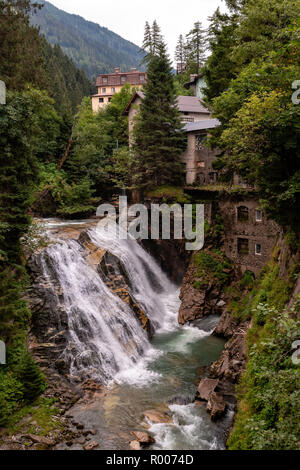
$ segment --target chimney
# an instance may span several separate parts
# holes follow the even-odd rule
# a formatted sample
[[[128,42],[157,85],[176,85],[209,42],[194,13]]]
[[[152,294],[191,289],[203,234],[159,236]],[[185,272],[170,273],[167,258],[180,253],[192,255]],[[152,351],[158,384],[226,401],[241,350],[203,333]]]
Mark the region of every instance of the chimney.
[[[120,72],[120,71],[119,67],[115,67],[115,72],[116,74]]]
[[[136,72],[138,70],[135,68],[136,67],[132,68],[131,69],[132,72]]]

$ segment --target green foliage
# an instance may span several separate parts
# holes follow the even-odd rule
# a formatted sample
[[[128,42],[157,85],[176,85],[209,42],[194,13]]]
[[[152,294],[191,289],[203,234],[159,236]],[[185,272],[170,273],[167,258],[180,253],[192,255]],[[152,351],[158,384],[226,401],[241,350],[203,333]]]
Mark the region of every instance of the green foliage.
[[[40,166],[40,183],[35,198],[34,209],[46,216],[56,214],[63,217],[81,217],[89,215],[95,211],[100,199],[93,197],[94,190],[92,189],[90,179],[86,176],[80,180],[78,184],[68,181],[68,174],[62,170],[58,170],[54,163]]]
[[[61,47],[56,43],[53,47],[47,42],[45,38],[41,37],[40,40],[42,53],[45,59],[45,70],[47,74],[47,82],[46,86],[48,94],[54,99],[56,109],[63,117],[65,121],[70,121],[72,117],[76,112],[78,107],[85,96],[90,96],[93,91],[91,83],[83,70],[76,68],[73,60],[63,53]],[[67,122],[69,133],[72,126]]]
[[[270,216],[282,225],[296,228],[299,224],[297,215],[300,207],[300,170],[298,154],[300,131],[300,108],[292,103],[291,97],[292,93],[291,85],[300,72],[298,35],[299,31],[295,20],[300,14],[300,7],[292,0],[284,2],[277,0],[262,0],[255,2],[251,0],[244,3],[233,14],[218,25],[220,29],[217,34],[224,35],[227,27],[226,22],[234,22],[234,45],[227,54],[234,67],[228,63],[228,71],[234,72],[236,78],[218,91],[223,93],[217,97],[217,90],[210,89],[207,93],[208,98],[212,100],[214,114],[223,124],[214,131],[210,144],[222,150],[218,166],[228,178],[232,178],[234,173],[241,175],[247,181],[258,188],[263,207]],[[212,75],[218,72],[217,60],[219,51],[215,50],[207,64],[208,73]],[[294,23],[294,27],[289,26]]]
[[[148,66],[148,79],[144,89],[145,97],[141,105],[140,110],[134,130],[134,153],[136,162],[135,179],[134,183],[137,187],[145,189],[166,185],[181,183],[183,178],[182,165],[180,161],[180,156],[182,152],[183,140],[182,125],[176,103],[176,96],[170,61],[166,51],[166,47],[156,23],[154,22],[150,39],[146,35],[144,46],[148,52],[146,59]]]
[[[194,286],[196,288],[201,288],[201,286],[206,285],[212,284],[222,286],[228,283],[230,278],[231,264],[229,260],[221,251],[216,250],[209,252],[205,251],[201,251],[194,256],[194,265],[198,268],[196,276],[201,279],[195,281]]]
[[[7,88],[11,90],[18,90],[23,89],[27,82],[39,87],[44,87],[47,82],[47,78],[44,69],[44,64],[43,55],[40,46],[38,29],[29,26],[29,12],[37,8],[37,3],[33,3],[29,0],[0,0],[0,42],[1,46],[0,55],[0,78],[5,81]]]
[[[17,375],[19,380],[22,384],[23,398],[26,402],[31,402],[41,394],[46,388],[45,381],[44,377],[39,368],[29,353],[25,353],[21,359],[18,365],[17,371]]]
[[[254,311],[254,328],[256,332],[255,337],[250,329],[248,340],[248,361],[246,371],[238,388],[240,402],[234,428],[228,441],[229,450],[278,450],[297,449],[299,442],[299,431],[300,373],[299,366],[292,364],[292,343],[299,338],[300,321],[294,314],[299,311],[299,304],[296,304],[292,310],[282,312],[265,304],[259,304]]]
[[[47,40],[51,45],[59,44],[65,54],[74,61],[79,70],[83,68],[89,77],[91,78],[100,73],[106,73],[113,72],[117,63],[123,70],[130,70],[131,67],[135,67],[141,62],[140,48],[109,30],[94,23],[85,20],[79,16],[70,14],[57,8],[50,3],[39,0],[44,6],[41,11],[31,17],[31,23],[40,27],[42,33],[45,34]]]
[[[9,434],[15,434],[21,432],[24,434],[32,434],[41,436],[45,436],[51,433],[59,432],[63,428],[63,424],[56,419],[59,411],[53,398],[40,397],[35,401],[31,405],[27,404],[10,416],[6,425]]]
[[[228,310],[233,313],[236,319],[246,320],[252,317],[253,309],[257,309],[259,304],[267,303],[272,307],[279,309],[283,309],[285,304],[288,302],[294,280],[292,272],[289,280],[282,279],[279,275],[279,267],[277,261],[277,256],[274,256],[272,260],[267,264],[261,272],[257,280],[254,280],[252,273],[248,271],[244,274],[243,278],[228,290],[229,300],[229,305]]]
[[[132,177],[134,169],[134,163],[135,161],[132,152],[126,147],[121,147],[119,150],[115,150],[111,158],[111,181],[119,188],[126,189],[130,189],[132,184]]]
[[[237,22],[236,15],[221,14],[219,7],[210,19],[210,24],[208,33],[209,37],[209,42],[211,53],[206,62],[202,70],[205,80],[207,86],[204,89],[205,99],[210,106],[213,99],[221,94],[225,90],[226,90],[230,82],[235,76],[235,69],[230,55],[235,39],[234,33],[237,26]]]

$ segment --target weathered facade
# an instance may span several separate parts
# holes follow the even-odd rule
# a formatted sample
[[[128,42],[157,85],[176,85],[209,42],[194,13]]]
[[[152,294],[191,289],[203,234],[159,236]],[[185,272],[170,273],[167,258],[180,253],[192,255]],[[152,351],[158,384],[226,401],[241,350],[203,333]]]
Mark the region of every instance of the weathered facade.
[[[205,145],[205,142],[209,133],[209,130],[219,126],[219,121],[215,119],[207,119],[192,123],[188,123],[184,126],[187,133],[187,147],[181,158],[186,165],[186,184],[191,185],[195,184],[199,186],[217,183],[217,172],[213,169],[212,164],[216,158],[217,152],[210,149]]]
[[[201,185],[212,184],[216,182],[217,174],[212,167],[212,163],[216,157],[216,152],[212,151],[205,145],[205,141],[210,130],[219,125],[219,121],[215,119],[210,119],[210,112],[205,108],[200,99],[194,96],[178,96],[177,103],[178,108],[181,115],[181,119],[184,125],[184,130],[187,134],[187,146],[186,150],[182,155],[181,159],[186,165],[186,183],[189,185],[197,184]],[[124,114],[128,114],[129,138],[130,145],[132,143],[134,123],[136,117],[139,111],[139,108],[145,95],[139,90],[133,97],[125,109]]]
[[[260,206],[257,198],[250,193],[247,198],[236,200],[230,197],[218,201],[219,210],[224,222],[224,249],[227,256],[244,272],[248,270],[252,271],[256,276],[270,258],[276,239],[280,232],[279,226],[273,221],[267,218]]]
[[[101,109],[105,108],[110,102],[112,97],[115,93],[119,93],[124,85],[128,83],[133,87],[137,88],[141,88],[145,83],[147,79],[147,73],[138,71],[135,68],[130,71],[132,72],[120,72],[119,68],[115,68],[115,73],[111,74],[102,74],[98,76],[96,82],[96,86],[98,89],[98,93],[92,96],[92,108],[94,112],[98,112]]]

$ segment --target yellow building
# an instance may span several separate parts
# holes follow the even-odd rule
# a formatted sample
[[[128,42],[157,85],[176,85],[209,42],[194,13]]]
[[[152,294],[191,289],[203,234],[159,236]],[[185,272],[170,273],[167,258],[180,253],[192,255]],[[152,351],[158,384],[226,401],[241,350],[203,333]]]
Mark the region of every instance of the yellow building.
[[[107,106],[111,100],[112,96],[116,93],[120,92],[123,86],[128,83],[133,87],[141,89],[147,79],[147,75],[145,72],[141,72],[134,68],[129,72],[120,72],[119,68],[115,68],[115,73],[111,74],[102,74],[98,76],[96,82],[96,86],[98,89],[98,93],[92,96],[92,108],[95,113],[101,109]]]

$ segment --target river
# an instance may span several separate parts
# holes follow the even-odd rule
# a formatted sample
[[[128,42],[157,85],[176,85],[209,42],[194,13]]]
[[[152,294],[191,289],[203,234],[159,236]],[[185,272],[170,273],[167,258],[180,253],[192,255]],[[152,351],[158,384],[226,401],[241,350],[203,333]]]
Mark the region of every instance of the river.
[[[211,335],[218,321],[218,316],[209,316],[190,325],[179,326],[177,320],[180,303],[179,296],[180,289],[169,280],[155,261],[135,240],[112,239],[102,228],[93,227],[89,228],[89,236],[95,245],[109,251],[119,259],[126,271],[134,298],[147,314],[155,328],[155,335],[150,341],[129,307],[110,291],[98,274],[85,261],[80,244],[75,240],[61,239],[59,234],[62,227],[89,226],[89,222],[67,222],[49,220],[43,222],[53,242],[44,252],[44,273],[48,282],[52,283],[53,271],[62,289],[64,308],[67,308],[69,328],[71,339],[65,352],[70,364],[70,375],[83,380],[88,378],[99,379],[106,385],[106,395],[87,403],[76,404],[71,411],[72,418],[94,431],[96,441],[100,444],[99,449],[114,450],[129,449],[130,431],[147,430],[155,439],[152,449],[179,450],[224,449],[224,425],[212,423],[204,405],[194,403],[195,392],[204,367],[209,365],[218,358],[224,346],[224,340]],[[153,424],[142,417],[145,410],[155,410],[168,413],[172,418],[173,424]],[[81,448],[74,444],[71,449]],[[65,448],[63,444],[59,448]]]

